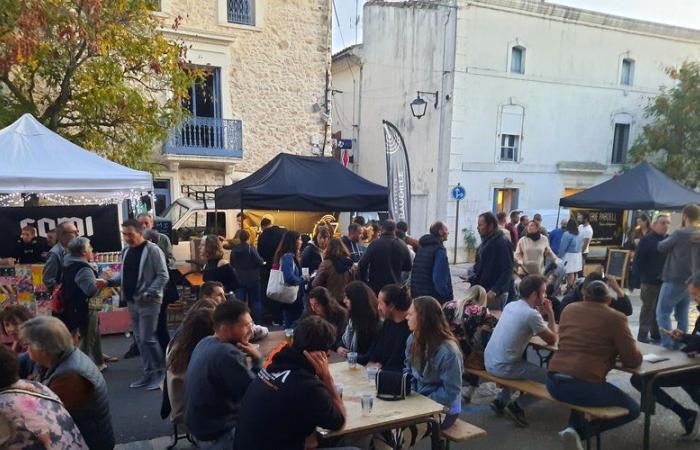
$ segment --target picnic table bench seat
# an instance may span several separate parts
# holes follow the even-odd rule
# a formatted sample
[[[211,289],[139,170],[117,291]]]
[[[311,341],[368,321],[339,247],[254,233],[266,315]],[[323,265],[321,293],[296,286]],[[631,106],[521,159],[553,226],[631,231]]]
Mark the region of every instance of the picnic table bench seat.
[[[457,419],[455,423],[450,427],[441,431],[441,435],[448,443],[448,449],[449,447],[449,442],[455,442],[457,443],[485,436],[488,433],[484,430],[478,427],[460,419]]]

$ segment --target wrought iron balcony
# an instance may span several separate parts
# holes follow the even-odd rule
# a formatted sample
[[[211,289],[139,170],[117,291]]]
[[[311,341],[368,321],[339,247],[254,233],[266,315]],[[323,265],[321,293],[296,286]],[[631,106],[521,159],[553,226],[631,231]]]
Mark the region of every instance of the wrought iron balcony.
[[[170,154],[192,156],[242,158],[242,121],[236,120],[202,117],[192,117],[170,132],[170,136],[166,141],[163,148],[164,154]]]
[[[253,15],[254,5],[254,0],[227,0],[227,18],[229,23],[248,25],[254,25]]]

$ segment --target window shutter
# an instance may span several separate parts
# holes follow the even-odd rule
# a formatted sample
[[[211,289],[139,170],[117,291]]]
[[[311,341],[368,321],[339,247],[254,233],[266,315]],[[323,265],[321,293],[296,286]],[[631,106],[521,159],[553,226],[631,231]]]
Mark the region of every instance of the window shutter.
[[[522,132],[523,110],[522,106],[512,105],[507,105],[502,107],[501,116],[500,134],[506,134],[510,135],[521,136]]]

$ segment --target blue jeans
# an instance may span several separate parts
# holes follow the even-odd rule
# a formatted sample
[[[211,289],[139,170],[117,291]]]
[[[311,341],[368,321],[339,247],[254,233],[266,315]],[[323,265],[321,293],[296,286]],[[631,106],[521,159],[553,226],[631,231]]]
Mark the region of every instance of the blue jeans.
[[[128,309],[130,314],[132,326],[137,345],[141,355],[144,366],[144,372],[148,375],[164,372],[164,356],[159,342],[156,333],[160,311],[160,303],[148,303],[128,302]]]
[[[202,450],[230,450],[234,449],[235,435],[235,427],[229,431],[225,433],[221,436],[215,440],[211,441],[202,441],[195,439],[197,443],[197,447]]]
[[[236,298],[244,303],[247,302],[252,312],[252,317],[255,323],[259,323],[261,319],[262,311],[261,289],[260,280],[249,280],[245,281],[239,280],[239,288],[235,292]]]
[[[661,287],[656,310],[656,315],[658,326],[667,330],[672,330],[671,313],[674,313],[679,329],[687,333],[688,325],[689,306],[690,300],[686,285],[679,282],[664,282]],[[664,333],[661,333],[661,345],[671,349],[680,347],[680,343],[674,341]]]
[[[285,328],[292,328],[293,324],[301,315],[303,311],[303,300],[301,295],[299,295],[293,304],[282,304],[283,326]]]
[[[616,428],[634,420],[640,415],[640,408],[638,403],[617,387],[607,382],[589,382],[569,377],[549,372],[546,385],[551,396],[559,401],[581,406],[600,407],[616,406],[625,408],[629,411],[628,415],[619,418],[607,420],[585,421],[584,413],[571,410],[568,426],[573,427],[582,439],[586,439],[608,430]]]
[[[547,378],[547,370],[539,366],[523,360],[522,360],[507,366],[503,365],[486,369],[489,373],[502,378],[516,380],[529,380],[541,383],[545,383]],[[512,395],[512,390],[508,388],[503,388],[496,398],[503,404],[510,402]],[[531,396],[521,396],[517,400],[518,405],[522,408],[526,407],[534,398]]]

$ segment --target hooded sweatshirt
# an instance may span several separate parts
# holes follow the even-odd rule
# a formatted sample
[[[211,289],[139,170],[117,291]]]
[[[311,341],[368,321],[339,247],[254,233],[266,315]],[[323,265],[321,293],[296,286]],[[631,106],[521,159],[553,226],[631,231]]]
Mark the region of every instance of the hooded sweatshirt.
[[[680,283],[685,283],[692,274],[700,269],[700,227],[685,227],[675,231],[667,238],[662,241],[658,244],[658,251],[667,255],[662,274],[662,278],[664,282]]]
[[[338,302],[341,304],[344,296],[344,289],[347,284],[354,280],[353,261],[349,257],[341,256],[340,257],[331,259],[326,259],[319,265],[317,274],[312,283],[313,287],[321,286],[327,288]],[[341,329],[338,333],[342,333]]]

